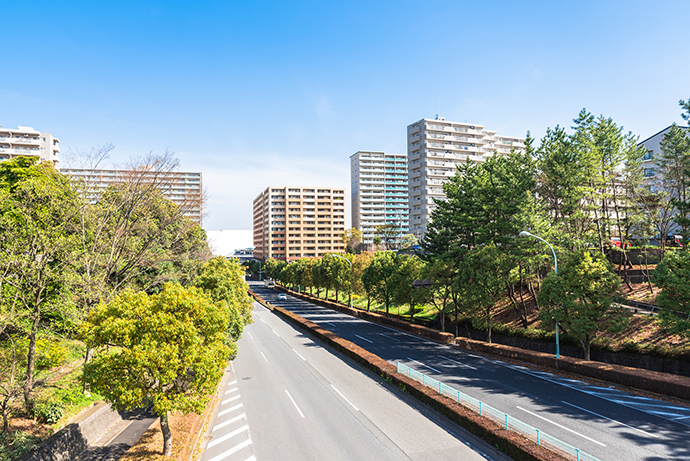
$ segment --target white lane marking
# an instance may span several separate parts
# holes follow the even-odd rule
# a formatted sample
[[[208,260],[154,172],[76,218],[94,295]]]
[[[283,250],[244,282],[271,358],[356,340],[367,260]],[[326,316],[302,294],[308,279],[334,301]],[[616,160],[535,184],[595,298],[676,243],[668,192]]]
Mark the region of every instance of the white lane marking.
[[[262,323],[266,324],[266,323],[260,316],[259,319]]]
[[[441,355],[439,357],[444,358],[442,359],[448,360],[457,364],[463,367],[468,368],[475,370],[477,370],[478,369],[474,367],[460,362],[450,358]]]
[[[541,419],[550,423],[560,428],[568,431],[592,442],[601,445],[602,447],[606,447],[606,445],[577,432],[571,429],[561,425],[555,422],[537,414],[518,406],[515,407],[531,415]]]
[[[388,335],[381,333],[381,335],[393,340],[397,342],[401,342],[401,340],[400,340],[389,335]]]
[[[590,413],[594,415],[616,423],[629,428],[637,431],[651,437],[658,438],[660,437],[656,435],[649,433],[645,431],[626,424],[621,422],[602,415],[583,408],[565,401],[562,401],[562,403],[586,412]]]
[[[252,455],[253,456],[251,456],[244,461],[256,461],[256,457]]]
[[[262,356],[267,363],[269,363],[268,359],[266,357],[263,353],[263,352],[260,351],[261,356]]]
[[[408,360],[411,361],[438,373],[441,374],[443,373],[440,371],[421,362],[415,360],[411,358],[407,357]]]
[[[225,395],[229,394],[230,393],[238,391],[238,388],[236,387],[228,389],[225,391]]]
[[[240,397],[241,396],[237,395],[233,397],[231,397],[229,398],[223,401],[222,401],[221,405],[224,405],[233,401],[240,399]]]
[[[302,412],[298,406],[295,401],[290,394],[287,389],[285,391],[288,396],[292,402],[295,407],[302,418],[305,418],[304,414]]]
[[[231,438],[235,436],[244,432],[249,432],[249,426],[245,425],[231,432],[211,441],[207,444],[207,448],[210,448]]]
[[[672,418],[673,422],[674,421],[682,419],[690,418],[690,416],[679,416],[681,417]]]
[[[293,348],[294,349],[292,349],[294,353],[304,361],[306,361],[306,359],[301,355]]]
[[[357,407],[351,402],[336,388],[331,384],[331,386],[341,397],[357,411],[359,411]]]
[[[243,404],[241,403],[237,405],[228,409],[221,411],[217,414],[217,417],[225,415],[243,407]]]
[[[333,327],[335,327],[335,325],[333,323],[329,322],[323,322],[321,323],[327,324]]]
[[[237,384],[237,380],[234,380],[230,382],[229,381],[228,386]]]
[[[246,415],[247,414],[243,413],[239,415],[228,420],[218,424],[213,427],[212,432],[213,432],[226,426],[236,422],[242,419],[246,419]]]
[[[363,340],[373,344],[373,341],[370,340],[359,335],[355,334],[355,336]]]
[[[276,331],[271,328],[271,330],[276,336],[280,338],[280,336]]]
[[[250,332],[247,332],[248,336],[252,339],[254,339]]]
[[[236,445],[232,448],[209,460],[210,461],[219,461],[227,458],[244,448],[252,444],[251,438],[244,441]]]

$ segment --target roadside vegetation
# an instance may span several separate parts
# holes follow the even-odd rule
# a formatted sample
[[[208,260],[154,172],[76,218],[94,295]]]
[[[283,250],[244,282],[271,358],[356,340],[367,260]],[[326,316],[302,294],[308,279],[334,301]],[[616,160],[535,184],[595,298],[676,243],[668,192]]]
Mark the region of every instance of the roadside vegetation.
[[[383,237],[391,233],[389,228],[376,235],[378,251],[365,252],[360,233],[350,230],[342,237],[348,248],[347,261],[330,255],[317,259],[301,259],[288,263],[268,259],[261,268],[262,275],[317,297],[335,299],[347,305],[352,291],[354,307],[405,317],[413,321],[431,321],[439,328],[459,335],[468,325],[483,332],[490,343],[494,331],[552,340],[557,325],[564,340],[580,346],[584,359],[589,359],[592,345],[641,351],[654,349],[643,344],[633,347],[628,342],[614,339],[625,331],[629,338],[642,337],[630,334],[631,325],[655,329],[668,340],[664,347],[685,353],[690,335],[690,272],[687,246],[672,249],[666,237],[677,227],[687,243],[690,230],[690,135],[674,125],[664,138],[661,155],[655,159],[657,171],[644,171],[643,162],[647,153],[635,137],[604,116],[596,117],[584,110],[575,118],[571,131],[559,126],[549,129],[538,145],[528,135],[525,156],[517,153],[491,157],[482,163],[464,163],[443,187],[447,198],[437,201],[428,230],[419,250]],[[617,304],[625,297],[656,301],[662,308],[658,323],[634,319],[631,311]],[[690,119],[690,101],[680,101],[683,118]],[[636,271],[642,281],[633,284],[627,275]],[[413,281],[428,280],[426,287],[415,288]],[[248,263],[250,272],[258,273],[258,263]],[[651,238],[659,245],[649,248]],[[617,258],[617,268],[609,262]]]
[[[41,440],[66,424],[73,416],[96,401],[105,400],[119,409],[151,407],[166,426],[168,411],[200,412],[217,384],[228,361],[237,354],[236,343],[245,324],[251,321],[251,309],[242,267],[237,262],[211,257],[204,230],[184,216],[185,209],[165,199],[159,189],[167,173],[177,168],[177,161],[169,155],[150,156],[131,166],[131,176],[96,194],[87,181],[71,182],[48,163],[39,163],[33,158],[18,158],[0,163],[0,384],[0,461],[14,459],[35,448]],[[95,165],[108,154],[109,146],[82,157]],[[164,429],[164,453],[170,453],[171,437]],[[157,374],[147,365],[164,358]]]

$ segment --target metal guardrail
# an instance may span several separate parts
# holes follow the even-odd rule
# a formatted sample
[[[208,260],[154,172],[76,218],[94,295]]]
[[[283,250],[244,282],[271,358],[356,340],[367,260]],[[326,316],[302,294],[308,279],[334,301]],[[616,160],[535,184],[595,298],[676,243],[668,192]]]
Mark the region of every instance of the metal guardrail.
[[[435,379],[397,362],[397,372],[417,381],[428,387],[435,389],[438,393],[454,400],[476,413],[493,421],[509,430],[520,434],[540,445],[559,454],[578,461],[599,461],[598,459],[584,452],[517,419],[455,389]]]

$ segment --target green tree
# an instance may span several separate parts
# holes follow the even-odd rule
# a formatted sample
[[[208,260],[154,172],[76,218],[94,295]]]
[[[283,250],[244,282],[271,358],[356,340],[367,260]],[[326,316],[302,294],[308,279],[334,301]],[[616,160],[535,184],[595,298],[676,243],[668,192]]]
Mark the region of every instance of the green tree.
[[[585,361],[590,359],[590,346],[599,331],[621,332],[627,324],[628,314],[624,308],[613,303],[619,294],[620,279],[611,269],[610,264],[601,253],[592,253],[584,251],[573,254],[564,265],[559,267],[558,275],[552,273],[547,276],[538,295],[539,300],[542,306],[539,315],[540,319],[545,322],[557,321],[561,329],[581,344]]]
[[[416,289],[413,284],[414,280],[418,280],[422,275],[425,265],[423,261],[416,256],[400,255],[396,257],[397,261],[397,269],[392,276],[390,282],[392,286],[392,293],[394,302],[399,305],[408,304],[409,308],[410,318],[414,318],[416,304],[423,304],[428,298],[428,292]]]
[[[418,288],[421,290],[428,290],[428,299],[436,309],[441,322],[441,331],[446,331],[446,313],[449,303],[452,299],[452,288],[455,278],[455,269],[452,263],[441,260],[435,260],[425,265],[421,275],[422,279],[429,280],[433,284],[428,288]]]
[[[346,253],[357,254],[362,251],[363,239],[363,235],[362,231],[356,228],[352,228],[347,230],[343,233],[341,237],[341,241],[346,245]]]
[[[32,392],[36,367],[36,342],[40,327],[48,323],[51,316],[75,316],[70,289],[74,279],[73,265],[80,255],[76,237],[79,227],[80,210],[86,205],[69,184],[49,163],[38,163],[34,158],[18,158],[0,163],[0,248],[0,266],[3,276],[0,289],[2,310],[7,316],[4,320],[21,321],[29,341],[23,390],[25,406],[30,410],[33,405]]]
[[[185,288],[168,282],[160,293],[154,295],[126,290],[106,305],[102,304],[93,311],[81,328],[81,337],[95,352],[92,360],[84,365],[84,379],[90,388],[97,392],[118,409],[134,409],[150,405],[160,419],[164,440],[163,454],[170,457],[172,446],[172,435],[169,428],[168,416],[171,411],[202,412],[210,395],[219,381],[231,353],[228,343],[233,340],[227,335],[230,319],[230,313],[225,302],[213,302],[211,297],[196,287]]]
[[[194,286],[201,289],[210,296],[213,302],[226,302],[230,313],[229,335],[235,342],[240,339],[244,326],[252,322],[252,301],[248,294],[249,287],[244,278],[244,269],[236,259],[230,260],[223,257],[215,257],[208,261],[200,270],[193,283]],[[232,357],[236,356],[236,350],[233,350]],[[235,346],[234,341],[230,347]]]
[[[384,304],[387,316],[389,313],[389,309],[393,301],[393,295],[394,287],[391,279],[397,270],[398,262],[394,252],[384,251],[376,253],[369,266],[364,269],[362,276],[362,282],[369,297],[374,299],[383,304]]]
[[[653,273],[652,281],[661,291],[657,298],[657,302],[661,308],[659,319],[664,328],[676,334],[686,337],[690,337],[690,250],[668,252],[663,259],[657,266]]]

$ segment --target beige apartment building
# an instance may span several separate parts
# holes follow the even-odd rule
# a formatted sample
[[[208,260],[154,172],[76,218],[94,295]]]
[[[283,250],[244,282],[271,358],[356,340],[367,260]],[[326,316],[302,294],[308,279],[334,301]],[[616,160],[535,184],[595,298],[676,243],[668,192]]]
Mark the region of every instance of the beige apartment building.
[[[60,150],[58,138],[54,137],[49,133],[43,133],[38,131],[31,127],[5,128],[0,125],[0,161],[8,160],[16,157],[25,156],[30,156],[39,157],[43,160],[53,162],[57,168],[59,160],[59,154]]]
[[[291,261],[303,258],[319,257],[327,253],[344,253],[345,247],[340,238],[345,231],[345,190],[319,187],[287,187],[281,188],[269,187],[256,197],[253,203],[253,227],[254,257],[265,262],[268,258]]]
[[[410,232],[420,240],[424,237],[431,214],[435,206],[434,199],[444,199],[443,183],[456,174],[457,165],[471,161],[482,162],[494,155],[508,154],[512,149],[523,153],[525,148],[524,138],[501,136],[481,125],[447,121],[442,116],[434,119],[425,118],[407,126],[407,138],[408,142],[407,157],[408,171],[409,219]]]
[[[62,169],[61,173],[67,176],[76,183],[78,188],[86,194],[91,201],[96,201],[100,195],[108,186],[125,182],[137,182],[154,184],[156,188],[160,190],[165,198],[178,205],[184,215],[200,225],[202,224],[203,202],[202,176],[200,172],[155,171],[144,168],[140,170],[110,169]]]

